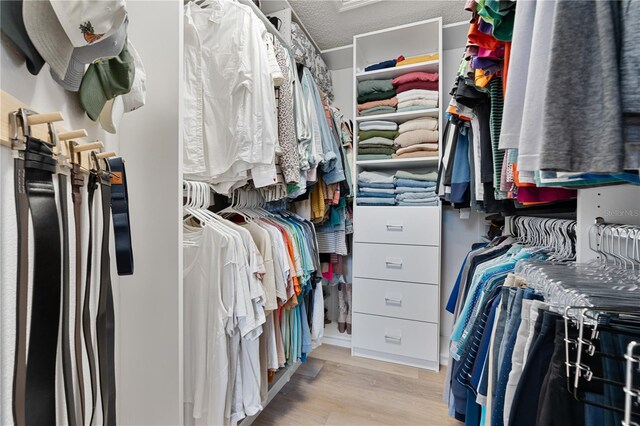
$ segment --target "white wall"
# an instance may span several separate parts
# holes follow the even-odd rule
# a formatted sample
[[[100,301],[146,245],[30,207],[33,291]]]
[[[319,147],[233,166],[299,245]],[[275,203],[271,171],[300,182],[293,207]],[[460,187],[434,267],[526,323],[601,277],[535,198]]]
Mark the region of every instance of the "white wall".
[[[135,266],[135,276],[119,277],[112,272],[117,319],[116,328],[116,349],[118,424],[176,425],[182,423],[182,291],[181,210],[181,165],[179,99],[181,75],[182,18],[180,1],[130,1],[128,7],[130,17],[129,34],[145,64],[147,77],[147,106],[124,116],[118,137],[107,134],[87,118],[80,106],[76,94],[67,93],[52,80],[46,65],[38,76],[31,76],[11,44],[3,37],[1,47],[1,88],[39,112],[61,111],[66,119],[64,127],[68,129],[86,128],[90,140],[99,139],[105,142],[107,149],[119,152],[126,160]],[[11,423],[11,391],[14,355],[16,282],[16,224],[13,185],[13,165],[11,149],[0,146],[0,263],[2,338],[1,342],[2,396],[0,418],[2,425]],[[115,259],[112,254],[112,265],[115,271]]]
[[[334,91],[334,103],[343,113],[346,119],[353,120],[353,68],[347,68],[339,70],[330,70],[332,78]]]

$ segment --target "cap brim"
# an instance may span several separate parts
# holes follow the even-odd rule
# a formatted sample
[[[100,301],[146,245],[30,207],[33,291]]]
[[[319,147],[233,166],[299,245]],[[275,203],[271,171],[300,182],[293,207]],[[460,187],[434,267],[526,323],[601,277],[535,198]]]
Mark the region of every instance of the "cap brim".
[[[58,76],[65,76],[74,49],[59,21],[49,1],[23,1],[23,19],[25,27],[31,41],[41,56],[51,67]]]
[[[104,91],[99,77],[94,67],[90,65],[82,80],[80,91],[80,101],[87,114],[93,121],[97,121],[101,112],[108,100]]]
[[[99,121],[102,128],[106,131],[113,134],[117,133],[117,129],[118,129],[124,113],[124,107],[121,95],[114,98],[114,99],[107,101],[99,117]]]
[[[129,93],[122,95],[125,112],[130,112],[145,105],[146,97],[146,72],[143,63],[139,54],[131,42],[130,40],[128,43],[128,49],[134,59],[135,69],[135,74],[133,83]]]

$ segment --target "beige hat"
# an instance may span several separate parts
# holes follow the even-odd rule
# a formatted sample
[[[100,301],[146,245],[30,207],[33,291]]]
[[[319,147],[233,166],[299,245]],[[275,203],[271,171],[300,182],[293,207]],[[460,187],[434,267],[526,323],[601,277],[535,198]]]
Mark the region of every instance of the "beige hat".
[[[99,118],[99,122],[102,128],[109,133],[116,134],[125,111],[122,96],[118,96],[113,99],[108,100],[101,112]]]

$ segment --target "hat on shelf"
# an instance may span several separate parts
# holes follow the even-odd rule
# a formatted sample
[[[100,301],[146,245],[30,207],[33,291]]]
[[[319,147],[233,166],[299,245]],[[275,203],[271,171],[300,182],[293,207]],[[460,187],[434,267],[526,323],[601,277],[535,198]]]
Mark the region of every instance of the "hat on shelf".
[[[0,27],[2,31],[15,45],[25,56],[27,68],[31,74],[37,75],[43,67],[45,62],[31,41],[26,30],[23,19],[23,0],[4,0],[0,2],[0,14],[1,20]]]
[[[51,67],[54,73],[60,77],[66,77],[68,68],[75,48],[82,47],[95,43],[104,38],[108,38],[120,29],[126,17],[126,9],[124,0],[103,0],[99,1],[83,0],[70,1],[66,0],[23,1],[23,21],[27,32],[33,44],[43,58]]]
[[[126,19],[116,32],[107,37],[104,37],[95,43],[80,47],[74,49],[63,80],[51,69],[51,74],[54,80],[65,89],[74,92],[78,92],[85,71],[86,65],[94,62],[100,59],[108,59],[116,56],[121,52],[125,45],[127,38],[128,19]]]
[[[146,90],[146,75],[143,63],[137,51],[130,41],[127,44],[127,48],[133,57],[135,68],[135,74],[131,90],[127,93],[116,97],[106,103],[100,114],[99,121],[103,129],[110,133],[116,133],[122,119],[124,113],[130,112],[141,107],[145,104]]]
[[[135,69],[134,60],[126,46],[117,57],[107,60],[100,60],[94,63],[90,64],[82,80],[80,88],[80,100],[83,107],[89,116],[93,121],[97,121],[101,112],[108,100],[112,99],[119,95],[127,93],[131,90],[135,74]]]

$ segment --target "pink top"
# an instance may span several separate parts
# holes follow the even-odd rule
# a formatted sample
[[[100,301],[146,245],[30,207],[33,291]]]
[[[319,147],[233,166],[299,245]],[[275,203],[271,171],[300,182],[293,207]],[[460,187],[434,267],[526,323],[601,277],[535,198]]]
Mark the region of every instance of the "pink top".
[[[438,81],[439,76],[437,72],[436,73],[418,72],[412,72],[400,76],[395,78],[392,82],[393,86],[397,86],[403,84],[416,81]]]

